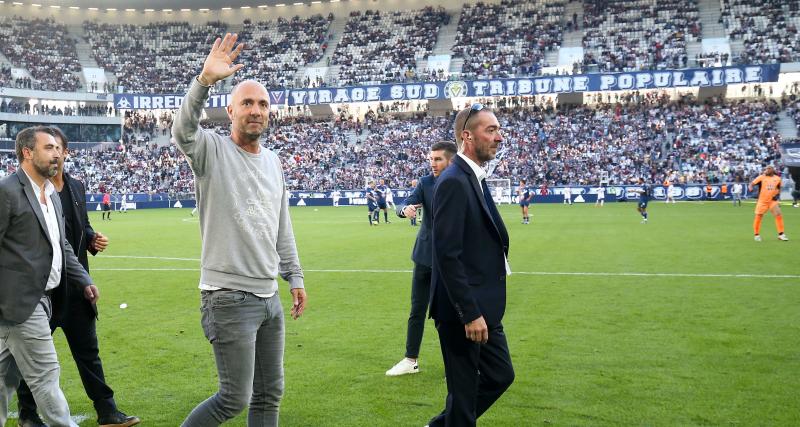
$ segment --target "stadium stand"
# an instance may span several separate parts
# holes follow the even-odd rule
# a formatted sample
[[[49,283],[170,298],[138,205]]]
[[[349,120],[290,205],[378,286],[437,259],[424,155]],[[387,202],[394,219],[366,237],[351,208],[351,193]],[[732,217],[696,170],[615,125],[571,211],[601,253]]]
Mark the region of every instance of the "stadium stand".
[[[795,0],[787,1],[768,1],[756,2],[744,0],[721,0],[721,20],[729,37],[734,40],[739,40],[743,41],[743,47],[738,56],[738,62],[745,64],[756,64],[780,62],[796,62],[800,57],[800,34],[798,34],[798,24],[800,24],[800,2]]]
[[[443,8],[426,7],[420,10],[388,12],[368,10],[363,13],[357,11],[351,13],[342,39],[336,47],[331,63],[339,66],[338,84],[343,86],[352,84],[365,83],[391,82],[415,79],[416,60],[428,57],[436,41],[439,29],[448,22],[450,18]]]
[[[685,68],[688,63],[686,43],[699,40],[701,33],[698,8],[696,0],[584,0],[584,30],[583,45],[584,49],[583,72],[594,66],[601,71],[632,71],[646,69]]]
[[[522,104],[515,100],[494,105],[503,128],[505,140],[492,167],[493,177],[515,179],[527,177],[531,183],[553,186],[568,184],[594,185],[606,174],[612,183],[625,184],[642,177],[651,182],[661,182],[666,178],[685,183],[732,181],[737,174],[748,178],[759,173],[763,164],[776,160],[780,137],[774,125],[782,106],[773,100],[728,101],[716,99],[700,103],[689,97],[674,101],[666,93],[645,95],[632,94],[591,105],[557,109],[551,102]],[[452,137],[452,117],[433,117],[423,113],[390,114],[387,107],[385,113],[371,112],[361,121],[343,113],[334,120],[316,121],[301,117],[274,118],[265,136],[265,146],[277,152],[283,161],[288,185],[293,190],[322,190],[363,188],[369,179],[387,178],[394,187],[407,185],[411,180],[427,173],[426,153],[433,141]],[[172,119],[171,114],[135,113],[126,116],[124,143],[112,150],[73,153],[74,174],[85,177],[91,192],[103,185],[132,192],[193,192],[193,184],[182,155],[172,147],[152,144],[148,138],[168,130]],[[226,134],[228,125],[204,122],[202,126]],[[790,105],[792,114],[800,118],[796,102]],[[4,161],[5,168],[15,162]]]
[[[0,50],[15,66],[26,69],[30,72],[32,79],[19,79],[13,86],[44,90],[71,92],[77,90],[81,85],[79,76],[73,74],[81,71],[74,40],[68,35],[66,26],[55,22],[52,18],[28,20],[20,17],[0,16],[0,37],[3,41],[0,45]],[[10,78],[10,70],[4,76]]]
[[[186,69],[200,69],[207,53],[208,46],[212,44],[215,38],[225,34],[228,28],[228,24],[221,22],[209,22],[204,25],[192,25],[186,22],[163,22],[144,25],[117,25],[87,21],[83,24],[86,40],[92,48],[93,57],[101,67],[115,74],[119,85],[123,86],[127,92],[162,93],[182,93],[188,86],[190,78],[184,74]]]
[[[7,99],[3,99],[0,103],[0,112],[30,115],[70,116],[99,116],[112,117],[116,114],[114,108],[98,105],[71,106],[59,107],[54,105],[44,104],[29,104]]]
[[[504,0],[498,4],[487,4],[480,2],[473,4],[465,4],[460,17],[455,45],[452,49],[454,56],[464,58],[462,73],[463,78],[524,76],[537,74],[544,64],[545,53],[559,48],[563,40],[565,2],[538,0],[534,1],[512,0]]]
[[[246,79],[257,79],[268,87],[275,88],[302,86],[293,80],[299,68],[319,60],[327,48],[327,35],[334,16],[331,12],[326,18],[319,14],[308,18],[295,17],[290,20],[280,18],[276,21],[259,22],[245,21],[239,35],[240,40],[244,40],[248,48],[242,52],[240,61],[249,65],[235,76],[234,84]]]

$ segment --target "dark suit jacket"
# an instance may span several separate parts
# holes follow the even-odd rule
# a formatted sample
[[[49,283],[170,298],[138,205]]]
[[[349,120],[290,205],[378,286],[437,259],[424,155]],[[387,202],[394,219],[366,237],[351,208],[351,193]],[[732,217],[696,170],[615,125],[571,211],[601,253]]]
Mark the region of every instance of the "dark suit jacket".
[[[396,212],[399,217],[406,218],[402,211],[405,206],[423,204],[422,208],[426,214],[432,215],[432,206],[434,194],[434,189],[436,178],[432,175],[426,175],[420,179],[415,189],[405,200],[402,205],[396,206]],[[432,221],[427,219],[422,224],[418,232],[414,247],[412,253],[412,260],[417,264],[429,267],[432,267]]]
[[[61,191],[69,191],[73,200],[73,206],[69,207],[73,210],[73,214],[76,219],[71,235],[66,236],[69,243],[75,251],[79,261],[86,271],[89,272],[88,256],[86,252],[96,255],[97,251],[88,247],[89,243],[94,239],[95,233],[89,221],[86,205],[86,193],[84,183],[63,172],[65,186]],[[68,207],[62,205],[62,208],[67,209]]]
[[[0,180],[0,318],[14,323],[21,323],[28,319],[44,294],[51,267],[53,252],[43,213],[35,195],[33,185],[21,168],[16,173]],[[66,284],[68,278],[73,287],[72,292],[82,292],[83,288],[92,284],[90,277],[79,262],[65,236],[63,214],[58,194],[54,192],[50,199],[55,209],[61,238],[59,244],[63,255],[61,280],[60,284],[54,291],[54,297],[65,299],[70,290]],[[54,309],[53,318],[57,318],[62,314]]]
[[[506,279],[505,258],[508,252],[509,242],[507,231],[498,213],[498,223],[493,219],[491,211],[497,212],[495,205],[488,206],[475,175],[466,162],[459,156],[454,156],[452,164],[439,176],[436,184],[433,207],[433,259],[430,316],[439,321],[458,321],[464,324],[483,316],[488,326],[500,324],[504,314],[506,301]]]
[[[65,237],[74,250],[78,260],[85,270],[89,273],[88,253],[95,255],[97,251],[89,247],[89,243],[94,239],[95,233],[89,221],[86,205],[86,193],[83,183],[64,172],[63,174],[64,186],[61,192],[68,191],[73,202],[71,206],[62,206],[63,209],[72,209],[72,216],[75,222],[70,228],[71,233]],[[84,298],[82,293],[71,292],[68,301],[63,301],[54,294],[53,304],[55,308],[63,308],[63,313],[70,313],[77,309],[89,310],[93,315],[97,315],[97,306]],[[59,319],[53,319],[50,323],[55,326],[59,326]]]

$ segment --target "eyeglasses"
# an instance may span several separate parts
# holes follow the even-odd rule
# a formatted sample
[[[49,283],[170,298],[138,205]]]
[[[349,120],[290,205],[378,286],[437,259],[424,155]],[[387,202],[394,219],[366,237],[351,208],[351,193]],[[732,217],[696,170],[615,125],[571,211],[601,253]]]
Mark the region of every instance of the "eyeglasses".
[[[462,132],[465,130],[467,122],[473,114],[474,113],[480,111],[484,108],[484,105],[480,103],[473,103],[470,108],[470,109],[462,126]]]

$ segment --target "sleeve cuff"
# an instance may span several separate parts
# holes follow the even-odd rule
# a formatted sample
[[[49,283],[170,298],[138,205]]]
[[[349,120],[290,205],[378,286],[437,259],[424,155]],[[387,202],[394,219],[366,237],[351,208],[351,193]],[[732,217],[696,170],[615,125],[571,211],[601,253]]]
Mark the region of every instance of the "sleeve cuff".
[[[290,285],[290,289],[300,289],[304,288],[304,281],[303,277],[299,276],[292,276],[288,278],[288,281]]]
[[[199,76],[195,76],[197,77],[193,78],[188,93],[198,97],[204,99],[208,96],[211,86],[204,86],[199,80]]]

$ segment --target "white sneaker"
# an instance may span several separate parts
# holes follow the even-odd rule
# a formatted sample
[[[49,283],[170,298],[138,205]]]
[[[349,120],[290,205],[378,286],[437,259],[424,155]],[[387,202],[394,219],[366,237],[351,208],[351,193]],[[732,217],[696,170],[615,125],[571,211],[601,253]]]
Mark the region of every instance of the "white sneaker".
[[[419,372],[419,366],[417,362],[413,362],[406,358],[404,358],[389,370],[385,372],[387,376],[398,376],[408,374],[414,374]]]
[[[755,241],[760,242],[762,241],[762,239],[760,235],[755,235],[754,238]]]
[[[778,240],[784,241],[788,241],[789,240],[788,237],[787,238],[785,234],[782,234],[778,235]]]

